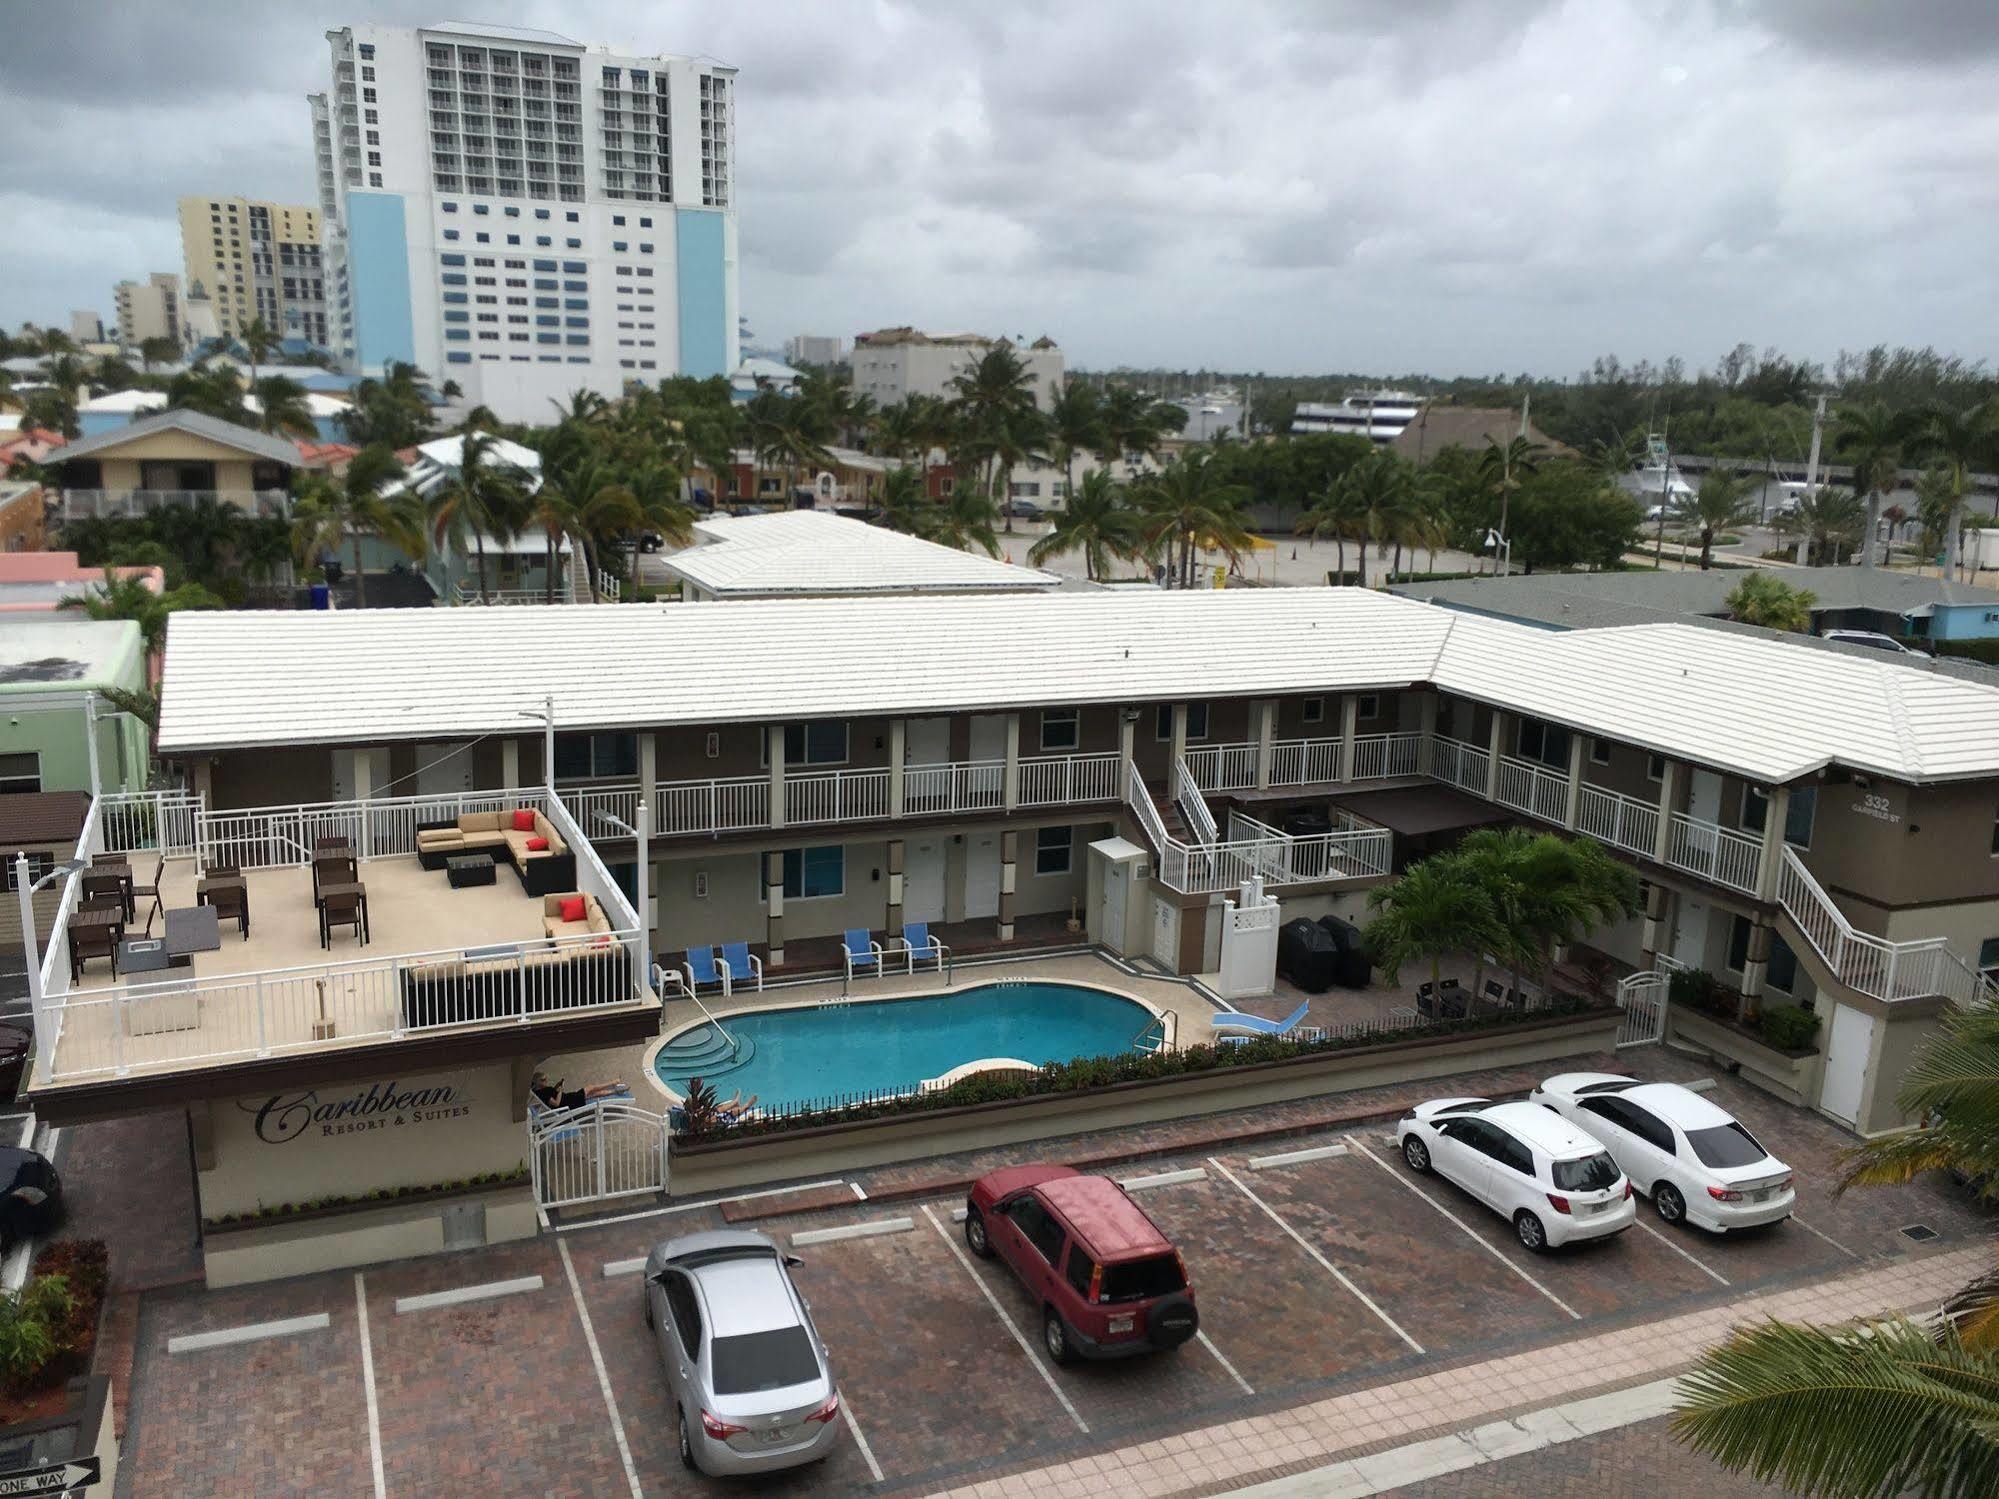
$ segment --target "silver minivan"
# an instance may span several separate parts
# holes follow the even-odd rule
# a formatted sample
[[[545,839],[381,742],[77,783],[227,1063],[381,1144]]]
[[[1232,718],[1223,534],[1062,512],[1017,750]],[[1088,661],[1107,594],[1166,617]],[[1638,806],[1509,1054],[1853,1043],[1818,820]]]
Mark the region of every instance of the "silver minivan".
[[[712,1475],[748,1474],[802,1465],[827,1457],[838,1443],[839,1398],[823,1345],[788,1271],[793,1264],[770,1238],[752,1232],[721,1230],[691,1234],[659,1244],[648,1255],[644,1275],[644,1316],[653,1333],[677,1410],[679,1454],[687,1466]]]

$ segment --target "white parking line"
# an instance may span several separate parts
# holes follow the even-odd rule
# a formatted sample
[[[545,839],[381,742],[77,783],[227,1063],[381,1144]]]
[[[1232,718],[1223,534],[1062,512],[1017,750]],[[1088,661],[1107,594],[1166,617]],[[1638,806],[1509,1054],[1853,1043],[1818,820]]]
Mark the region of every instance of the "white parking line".
[[[443,1291],[396,1298],[395,1308],[397,1315],[405,1315],[420,1311],[463,1304],[543,1289],[544,1282],[540,1274],[508,1280],[477,1284]]]
[[[1124,1178],[1120,1178],[1120,1185],[1128,1191],[1136,1191],[1208,1180],[1205,1168],[1195,1167],[1186,1169]]]
[[[751,1192],[708,1198],[610,1217],[595,1217],[556,1225],[556,1232],[567,1232],[638,1221],[732,1203],[827,1187],[852,1186],[846,1178],[834,1178]]]
[[[853,1192],[857,1200],[867,1201],[867,1194],[863,1187],[857,1182],[849,1182],[848,1184]]]
[[[1863,1259],[1861,1255],[1793,1214],[1790,1221],[1854,1260]]]
[[[1300,1164],[1346,1156],[1349,1150],[1345,1144],[1335,1144],[1269,1155],[1249,1157],[1246,1163],[1251,1170],[1262,1170],[1289,1165]]]
[[[1048,1388],[1082,1433],[1088,1434],[1090,1429],[1050,1371],[1037,1355],[1032,1344],[1024,1335],[994,1295],[954,1237],[937,1219],[926,1204],[921,1211],[1011,1335]]]
[[[168,1338],[167,1348],[168,1354],[179,1354],[293,1335],[314,1330],[326,1329],[330,1323],[329,1314],[323,1312],[302,1316]]]
[[[1640,1219],[1635,1222],[1635,1226],[1689,1262],[1719,1284],[1726,1286],[1731,1284],[1726,1278],[1665,1234],[1655,1229]]]
[[[557,1245],[584,1335],[588,1353],[609,1415],[616,1447],[627,1478],[632,1499],[644,1499],[630,1448],[627,1441],[618,1407],[566,1242],[558,1240]]]
[[[870,1472],[873,1482],[878,1484],[884,1482],[884,1475],[854,1415],[851,1401],[845,1389],[839,1390],[842,1412],[853,1436],[857,1449],[861,1454]]]
[[[1196,1335],[1196,1339],[1215,1359],[1246,1395],[1254,1395],[1255,1390],[1211,1340],[1205,1330],[1199,1330]]]
[[[838,1242],[910,1231],[914,1226],[914,1219],[905,1216],[882,1219],[821,1229],[800,1231],[791,1235],[791,1244],[795,1247]]]
[[[1349,1142],[1365,1156],[1388,1173],[1391,1178],[1427,1203],[1501,1264],[1518,1276],[1573,1319],[1582,1321],[1582,1316],[1537,1279],[1492,1245],[1449,1209],[1372,1152],[1358,1139],[1349,1136]]]
[[[604,1278],[611,1278],[640,1273],[644,1268],[646,1261],[645,1257],[639,1257],[605,1262],[601,1268],[601,1273]]]
[[[1209,1165],[1236,1188],[1274,1222],[1310,1256],[1380,1320],[1419,1355],[1427,1351],[1317,1248],[1217,1159],[1209,1157]]]
[[[385,1499],[385,1476],[380,1427],[380,1417],[363,1274],[357,1271],[354,1276],[356,1304],[370,1447],[372,1485],[375,1499]]]

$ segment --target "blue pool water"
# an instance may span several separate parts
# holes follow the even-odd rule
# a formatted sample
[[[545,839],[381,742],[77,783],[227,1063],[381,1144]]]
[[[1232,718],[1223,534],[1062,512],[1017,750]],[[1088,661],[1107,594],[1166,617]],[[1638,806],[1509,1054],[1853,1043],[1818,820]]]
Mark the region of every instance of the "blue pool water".
[[[725,1017],[723,1023],[737,1044],[733,1054],[706,1022],[676,1036],[657,1056],[658,1075],[677,1094],[684,1094],[689,1079],[699,1077],[718,1089],[725,1100],[737,1092],[768,1107],[831,1098],[844,1094],[908,1089],[966,1063],[986,1058],[1013,1058],[1035,1063],[1128,1052],[1153,1015],[1143,1005],[1105,991],[1072,984],[1015,982],[972,987],[933,997],[754,1012]]]

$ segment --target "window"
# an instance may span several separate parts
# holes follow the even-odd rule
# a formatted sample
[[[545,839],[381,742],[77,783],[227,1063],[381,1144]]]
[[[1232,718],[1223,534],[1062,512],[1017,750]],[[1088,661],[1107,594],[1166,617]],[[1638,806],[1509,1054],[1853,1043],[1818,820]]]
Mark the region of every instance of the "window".
[[[1186,703],[1186,738],[1190,741],[1207,739],[1208,734],[1208,704],[1204,702]],[[1172,735],[1173,712],[1174,704],[1159,704],[1156,715],[1156,738],[1162,742],[1170,742]]]
[[[844,893],[844,848],[841,844],[783,851],[782,890],[786,900],[838,897]]]
[[[1036,875],[1059,875],[1071,872],[1073,853],[1073,829],[1066,825],[1039,828],[1036,833],[1035,870]]]
[[[1006,1210],[1018,1230],[1052,1266],[1059,1262],[1064,1240],[1062,1227],[1033,1196],[1023,1196],[1013,1201]]]
[[[1080,740],[1079,710],[1072,709],[1044,710],[1041,715],[1040,746],[1044,752],[1068,751],[1077,749]],[[1999,844],[1999,824],[1995,824],[1995,844]]]
[[[1495,1161],[1531,1179],[1535,1176],[1533,1157],[1530,1149],[1521,1141],[1506,1131],[1492,1127],[1491,1153]]]
[[[26,850],[25,854],[31,884],[49,874],[55,866],[55,856],[51,852],[39,850]],[[4,855],[4,871],[0,873],[0,890],[11,893],[18,891],[16,876],[18,851],[8,851]]]
[[[550,210],[546,209],[537,209],[534,216],[539,220],[548,220],[550,217]],[[575,216],[573,214],[569,216],[573,220]]]
[[[1590,759],[1593,764],[1600,765],[1608,765],[1611,760],[1611,749],[1609,741],[1599,738],[1592,738],[1590,742]]]
[[[1379,717],[1379,699],[1377,694],[1364,694],[1359,698],[1357,706],[1357,718],[1371,720]]]
[[[628,242],[624,241],[614,241],[612,247],[615,252],[625,252],[628,247]]]
[[[1518,724],[1517,745],[1519,757],[1553,768],[1566,769],[1569,758],[1571,737],[1567,729],[1535,719],[1522,719]]]
[[[613,224],[616,226],[624,226],[627,222],[625,216],[619,215],[613,216]]]
[[[1665,775],[1665,758],[1658,754],[1654,753],[1647,756],[1647,776],[1649,780],[1656,782],[1663,782]]]
[[[848,730],[845,721],[826,720],[784,726],[784,755],[787,766],[842,764],[848,759]],[[768,740],[766,735],[763,754],[768,761]]]
[[[1301,720],[1305,725],[1322,724],[1325,717],[1325,701],[1322,697],[1305,699],[1301,706]]]
[[[447,228],[443,232],[444,240],[451,241],[459,239],[460,235],[459,230]]]
[[[0,794],[22,792],[38,792],[42,789],[39,754],[35,752],[0,754]]]
[[[443,211],[449,213],[454,213],[458,211],[458,205],[454,202],[447,201],[442,204]]]
[[[688,1277],[682,1272],[668,1271],[663,1284],[664,1294],[676,1332],[690,1361],[698,1360],[702,1326],[698,1300]]]
[[[1065,1268],[1065,1277],[1078,1294],[1087,1299],[1092,1279],[1097,1269],[1096,1265],[1080,1245],[1072,1244]]]
[[[1756,1165],[1767,1159],[1767,1153],[1743,1126],[1731,1120],[1724,1124],[1707,1128],[1688,1131],[1688,1143],[1700,1161],[1711,1168],[1736,1168]]]
[[[1986,938],[1981,942],[1978,958],[1978,967],[1987,977],[1999,982],[1999,937]]]
[[[1784,834],[1785,842],[1801,849],[1808,849],[1815,815],[1816,787],[1794,788],[1787,804]],[[1739,825],[1746,831],[1760,834],[1765,830],[1770,796],[1763,788],[1745,784]]]
[[[566,734],[556,736],[555,769],[558,780],[630,776],[637,775],[637,737],[633,734],[608,733],[604,734]]]
[[[1597,1191],[1607,1190],[1615,1184],[1620,1174],[1615,1162],[1608,1154],[1600,1153],[1580,1160],[1556,1161],[1551,1163],[1553,1184],[1558,1190],[1566,1192]]]

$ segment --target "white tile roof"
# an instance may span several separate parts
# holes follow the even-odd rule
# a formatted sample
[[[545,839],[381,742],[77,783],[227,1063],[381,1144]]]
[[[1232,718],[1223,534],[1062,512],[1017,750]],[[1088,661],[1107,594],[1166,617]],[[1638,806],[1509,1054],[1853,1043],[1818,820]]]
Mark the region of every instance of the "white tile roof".
[[[1791,781],[1832,762],[1909,781],[1999,775],[1999,689],[1905,666],[1675,624],[1557,633],[1471,616],[1361,589],[1291,589],[740,601],[687,605],[266,613],[181,612],[172,616],[162,693],[161,752],[535,733],[524,713],[553,693],[559,727],[579,729],[1000,710],[1050,704],[1115,703],[1388,689],[1420,682],[1764,782]]]
[[[665,570],[721,597],[824,596],[841,594],[1005,592],[1059,588],[1062,580],[1053,575],[987,558],[823,511],[791,510],[758,515],[716,517],[695,523],[698,544],[663,558]]]

